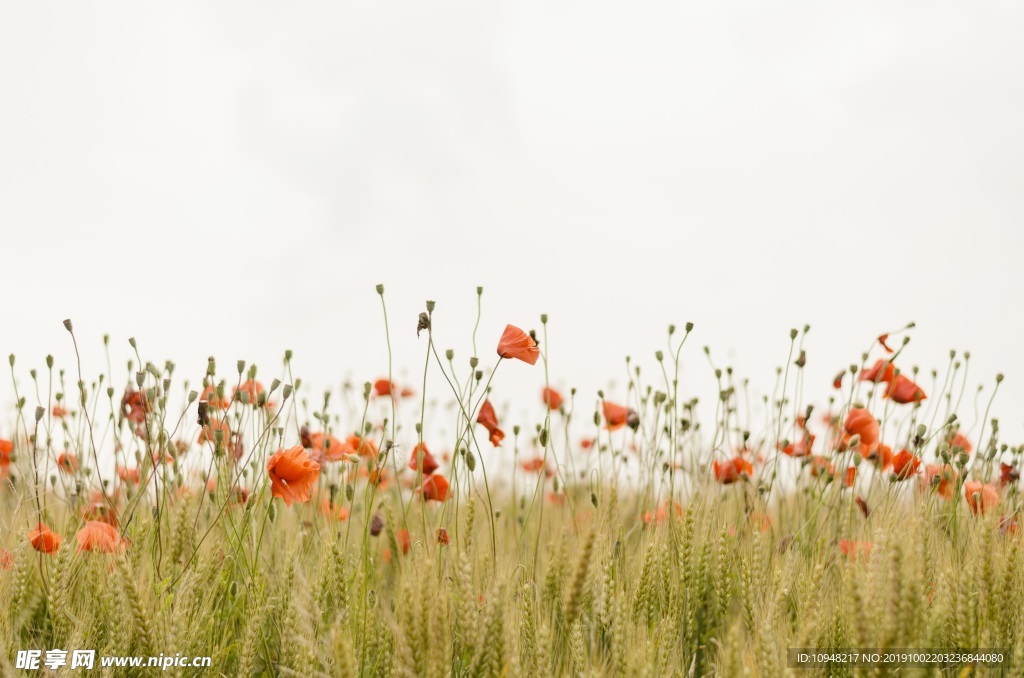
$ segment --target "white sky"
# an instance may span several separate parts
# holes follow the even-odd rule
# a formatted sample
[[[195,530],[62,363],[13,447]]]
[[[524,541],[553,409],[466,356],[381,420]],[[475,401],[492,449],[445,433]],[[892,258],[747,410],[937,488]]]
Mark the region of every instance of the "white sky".
[[[297,372],[316,385],[381,377],[387,364],[376,282],[387,287],[398,364],[418,380],[424,345],[412,331],[425,298],[437,299],[437,341],[466,365],[477,284],[485,287],[480,355],[487,362],[505,322],[532,328],[543,311],[550,315],[552,379],[589,397],[615,377],[622,396],[623,356],[631,354],[651,371],[668,323],[697,323],[686,363],[688,384],[708,400],[711,376],[700,346],[766,391],[786,354],[789,328],[811,323],[807,395],[824,402],[833,373],[857,358],[875,334],[917,321],[904,366],[945,367],[949,348],[972,350],[971,382],[1007,373],[996,408],[1006,439],[1020,440],[1024,394],[1022,225],[1024,214],[1024,9],[1018,2],[908,3],[884,2],[672,3],[463,3],[173,3],[8,3],[0,12],[0,266],[2,280],[0,354],[17,353],[20,380],[51,351],[66,368],[74,365],[62,318],[74,318],[88,376],[102,369],[101,335],[110,332],[120,365],[135,335],[146,360],[175,359],[180,375],[198,380],[211,353],[226,372],[243,357],[276,374],[284,348],[294,348]],[[515,402],[508,424],[529,420],[514,413],[537,405],[541,370],[510,364],[496,380],[496,399]],[[14,398],[5,378],[0,402]]]

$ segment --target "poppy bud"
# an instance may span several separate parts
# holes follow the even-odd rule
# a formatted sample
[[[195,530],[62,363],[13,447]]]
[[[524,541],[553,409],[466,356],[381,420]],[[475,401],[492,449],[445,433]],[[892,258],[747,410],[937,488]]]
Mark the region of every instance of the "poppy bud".
[[[38,422],[42,419],[45,413],[45,408],[38,406],[35,412],[35,421]]]
[[[482,379],[483,373],[480,369],[475,372],[475,378],[478,382]]]
[[[685,325],[685,329],[686,333],[690,333],[693,329],[694,327],[694,323],[692,322],[687,322]]]
[[[170,379],[164,379],[163,382],[164,391],[165,393],[170,390],[171,381]]]
[[[668,326],[668,332],[669,336],[671,336],[675,333],[676,329],[676,327],[673,323]]]
[[[847,449],[851,449],[857,447],[860,443],[860,438],[861,440],[860,434],[854,434],[849,440],[847,445]]]
[[[797,329],[795,328],[794,328],[790,330],[790,336],[791,340],[795,340],[799,333]]]
[[[513,426],[513,435],[518,436],[520,432],[520,427],[518,424]]]
[[[37,376],[37,370],[33,368],[34,369],[30,369],[29,373],[31,378],[35,380]]]
[[[538,441],[541,446],[544,447],[546,446],[548,439],[548,432],[546,428],[540,431]]]
[[[435,307],[435,301],[431,300],[427,300],[426,302],[426,306],[427,312],[432,313]]]
[[[108,398],[112,398],[114,394],[114,389],[113,387],[109,387],[108,386],[107,391]]]
[[[470,472],[475,472],[476,460],[471,450],[466,450],[465,457],[466,465]]]
[[[236,398],[243,404],[249,404],[249,395],[248,391],[243,391],[236,392]]]
[[[262,407],[266,406],[267,400],[267,392],[260,392],[257,397],[257,402],[258,406]]]
[[[346,500],[352,502],[354,495],[354,486],[350,483],[346,484],[345,492]]]
[[[601,421],[600,414],[596,411],[594,412],[594,416],[593,418],[595,426],[599,426],[600,424],[600,419]]]
[[[446,355],[446,359],[450,361],[453,360],[454,354],[454,353],[453,349],[447,349],[445,355]]]
[[[959,466],[964,467],[966,466],[969,459],[969,455],[965,452],[962,452],[959,456]]]
[[[598,507],[598,498],[596,493],[592,491],[591,496],[591,500],[592,504],[595,508]]]
[[[210,376],[214,375],[216,367],[215,358],[211,355],[208,359],[207,375]]]
[[[143,386],[145,379],[145,372],[136,372],[136,383],[139,388]]]
[[[62,322],[64,326],[68,332],[73,332],[73,329],[72,322],[70,319],[66,319]]]
[[[12,368],[15,364],[15,356],[13,353],[9,355],[9,363]]]
[[[557,476],[553,479],[552,483],[553,491],[558,494],[559,488],[559,480]]]
[[[370,530],[370,534],[375,537],[379,535],[383,529],[384,525],[384,521],[379,513],[375,513],[371,519]]]
[[[277,507],[276,503],[272,499],[268,509],[267,517],[270,523],[275,523],[277,518]]]
[[[802,368],[806,365],[806,351],[802,349],[798,358],[794,363],[797,367]]]
[[[46,360],[46,362],[48,369],[52,369],[54,363],[54,359],[52,355],[47,355]]]
[[[233,580],[229,587],[229,593],[231,598],[236,598],[239,590],[239,586],[237,581]]]
[[[376,291],[379,295],[383,295],[384,293],[384,285],[382,284],[377,284],[376,287]]]
[[[1002,373],[998,373],[995,379],[997,384],[1002,382],[1004,378],[1004,376]]]
[[[655,352],[655,356],[657,361],[660,362],[663,360],[663,351],[659,350]]]
[[[635,432],[638,428],[640,423],[639,417],[635,410],[630,409],[627,414],[626,420],[626,424]]]

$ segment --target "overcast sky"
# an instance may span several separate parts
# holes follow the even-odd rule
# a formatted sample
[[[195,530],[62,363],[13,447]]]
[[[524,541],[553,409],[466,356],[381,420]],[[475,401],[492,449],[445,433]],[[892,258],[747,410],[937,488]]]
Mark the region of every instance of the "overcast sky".
[[[21,380],[51,352],[68,369],[74,358],[60,320],[73,317],[88,376],[103,369],[101,336],[109,331],[120,364],[134,335],[146,360],[175,359],[181,375],[198,380],[211,353],[226,367],[243,357],[276,374],[284,348],[294,349],[296,370],[315,385],[377,378],[388,366],[376,283],[386,284],[397,362],[418,382],[424,346],[413,330],[425,298],[435,299],[437,342],[466,363],[478,284],[485,287],[479,354],[488,362],[504,323],[536,328],[540,312],[549,313],[552,380],[589,398],[615,378],[609,397],[622,396],[625,354],[652,369],[668,323],[696,323],[692,346],[684,351],[687,385],[707,399],[712,378],[699,347],[709,344],[718,365],[731,364],[760,391],[769,390],[788,349],[788,329],[810,323],[807,396],[824,403],[834,372],[852,362],[879,332],[917,321],[903,364],[945,368],[949,348],[972,350],[971,384],[1007,373],[997,405],[1005,437],[1016,443],[1024,433],[1024,354],[1021,350],[1024,224],[1024,7],[1014,2],[908,3],[874,2],[479,3],[145,3],[7,3],[0,12],[0,204],[0,351],[17,353]],[[519,410],[536,407],[542,371],[516,363],[499,371],[496,399],[514,403],[509,419],[528,423]],[[0,402],[14,399],[5,378]]]

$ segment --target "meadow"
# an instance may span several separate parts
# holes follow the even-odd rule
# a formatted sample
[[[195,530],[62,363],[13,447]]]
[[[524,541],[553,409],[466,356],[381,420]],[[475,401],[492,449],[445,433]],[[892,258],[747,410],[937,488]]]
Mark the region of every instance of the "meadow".
[[[315,394],[292,372],[290,352],[269,379],[255,365],[209,363],[206,374],[181,376],[171,361],[155,365],[136,352],[127,369],[83,375],[82,364],[27,366],[10,356],[15,409],[0,422],[0,675],[14,675],[18,649],[91,648],[101,654],[210,656],[210,669],[169,668],[168,675],[287,676],[575,676],[1024,675],[1024,588],[1019,520],[1020,447],[1004,441],[988,411],[1002,375],[975,390],[967,383],[967,355],[950,354],[949,364],[921,371],[901,358],[914,326],[864,338],[869,349],[838,369],[833,384],[804,383],[806,328],[793,330],[773,389],[753,417],[748,384],[696,343],[693,325],[670,326],[657,344],[655,374],[631,367],[629,381],[613,395],[554,389],[546,353],[548,322],[542,315],[532,330],[509,324],[501,336],[472,336],[478,355],[458,357],[434,342],[433,301],[415,318],[388,319],[383,286],[378,288],[385,341],[415,332],[426,357],[421,381],[397,384],[391,363],[364,383]],[[997,648],[1017,657],[996,668],[960,660],[941,666],[791,668],[790,648],[925,648],[950,651]],[[698,421],[696,399],[680,390],[681,354],[704,351],[719,385],[713,420]],[[537,373],[533,421],[504,423],[501,377],[510,362]],[[426,394],[426,373],[443,376],[441,392]],[[427,408],[427,397],[443,400],[443,408]],[[68,342],[80,342],[67,320]]]

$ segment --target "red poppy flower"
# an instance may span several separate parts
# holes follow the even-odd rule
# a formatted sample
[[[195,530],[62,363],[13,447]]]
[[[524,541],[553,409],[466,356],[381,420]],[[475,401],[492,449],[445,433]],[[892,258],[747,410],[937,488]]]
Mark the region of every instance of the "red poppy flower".
[[[922,401],[927,398],[923,390],[911,380],[902,374],[897,374],[890,384],[884,396],[889,398],[895,402],[901,404],[907,404]]]
[[[59,455],[57,459],[57,465],[60,470],[66,473],[73,474],[79,469],[79,462],[77,458],[73,453],[66,451]]]
[[[919,472],[921,463],[921,459],[915,456],[907,450],[903,449],[894,456],[892,460],[892,468],[896,479],[901,481],[908,479]]]
[[[78,543],[77,552],[90,551],[109,553],[115,553],[124,546],[117,530],[111,525],[105,522],[95,521],[89,521],[76,533],[76,539]]]
[[[432,474],[440,467],[427,448],[424,442],[420,442],[413,450],[410,456],[409,468],[413,470],[421,470],[423,475],[428,476]],[[420,462],[420,453],[422,450],[422,462]]]
[[[375,458],[378,454],[378,449],[373,440],[366,438],[362,438],[355,435],[349,435],[345,442],[360,456]]]
[[[542,391],[542,402],[552,411],[557,411],[561,409],[564,401],[563,396],[556,390],[546,386]]]
[[[847,415],[844,425],[845,430],[848,435],[859,435],[862,455],[867,457],[867,452],[875,448],[879,441],[880,428],[878,423],[868,410],[861,408],[852,408]]]
[[[408,530],[404,529],[400,529],[396,531],[396,539],[403,554],[407,554],[411,546],[411,539]]]
[[[257,404],[259,395],[264,391],[264,387],[260,382],[253,380],[246,380],[232,390],[232,399],[236,399],[239,393],[246,393],[248,397],[247,404]],[[265,408],[270,406],[270,402],[268,401],[264,403]]]
[[[439,474],[427,476],[423,481],[421,490],[424,501],[434,501],[443,502],[447,499],[449,488],[449,484],[446,478]]]
[[[498,343],[497,352],[500,357],[518,359],[531,365],[536,364],[540,354],[536,341],[522,330],[509,324],[505,329]]]
[[[129,468],[124,466],[118,465],[116,468],[116,472],[118,476],[123,482],[137,484],[140,482],[140,475],[138,467]]]
[[[448,531],[444,528],[437,528],[436,533],[436,543],[440,545],[446,546],[450,544],[450,537]]]
[[[9,440],[0,439],[0,465],[9,465],[12,461],[12,456],[14,448],[13,442]]]
[[[843,379],[846,373],[845,371],[841,371],[833,378],[833,388],[839,390],[842,386]]]
[[[349,509],[343,505],[339,504],[333,504],[328,497],[324,497],[320,502],[319,508],[321,514],[330,519],[334,519],[340,521],[344,521],[348,519],[349,515]]]
[[[28,540],[37,551],[51,555],[57,551],[62,541],[62,537],[58,534],[53,532],[48,526],[41,522],[28,534]]]
[[[846,469],[843,478],[843,485],[848,488],[853,487],[856,477],[857,470],[855,466],[851,466]]]
[[[66,417],[69,413],[69,411],[59,405],[54,405],[52,409],[52,415],[57,418],[62,418]]]
[[[144,422],[149,409],[148,404],[143,393],[135,390],[129,387],[125,392],[122,398],[121,405],[121,414],[134,424],[140,424]]]
[[[320,472],[320,465],[313,461],[301,445],[286,450],[280,449],[271,456],[267,463],[267,471],[271,481],[272,496],[281,498],[287,507],[294,502],[304,503],[309,500],[312,489],[316,483]]]
[[[936,464],[927,464],[923,475],[921,478],[921,490],[928,490],[936,487],[938,495],[949,501],[953,497],[958,476],[957,471],[949,464],[942,465]]]
[[[520,462],[520,465],[525,472],[530,473],[539,473],[545,466],[545,462],[543,458],[539,457],[538,457]]]
[[[892,354],[894,353],[894,350],[889,346],[887,342],[889,336],[887,332],[886,334],[879,335],[878,340],[879,344],[882,346],[887,353]]]
[[[859,381],[867,381],[875,383],[890,383],[895,376],[896,370],[895,365],[887,360],[879,359],[872,367],[860,372]]]
[[[817,477],[824,476],[829,477],[835,474],[833,465],[829,459],[820,455],[812,455],[809,462],[811,477]]]
[[[713,475],[718,482],[724,485],[729,485],[744,479],[744,475],[749,478],[753,473],[753,467],[751,463],[740,456],[736,456],[731,460],[726,460],[725,462],[713,461]]]
[[[375,381],[373,385],[373,391],[376,396],[386,396],[391,395],[395,387],[395,385],[391,381],[382,378]]]
[[[789,443],[783,447],[780,442],[781,451],[786,455],[797,458],[807,456],[811,454],[812,449],[816,436],[805,432],[803,439]]]
[[[607,429],[612,431],[620,429],[626,424],[631,409],[603,400],[602,407]]]
[[[206,385],[199,398],[200,401],[206,401],[211,409],[216,410],[226,409],[229,405],[229,401],[225,398],[218,396],[216,388],[213,384]]]
[[[501,441],[505,435],[498,426],[498,424],[495,411],[489,400],[485,400],[478,415],[477,422],[485,427],[489,434],[492,445],[496,447],[500,445]]]
[[[309,440],[311,444],[311,449],[315,451],[318,460],[331,461],[340,461],[350,454],[355,454],[355,449],[350,445],[322,432],[310,433]]]
[[[231,436],[231,432],[227,422],[215,418],[211,418],[208,424],[201,429],[197,439],[198,444],[202,445],[203,443],[208,442],[216,444],[216,431],[223,431],[223,443],[226,448],[230,444]]]
[[[595,440],[591,438],[586,438],[581,440],[579,444],[581,449],[585,450],[589,450],[595,445]]]
[[[964,493],[966,501],[972,513],[977,514],[979,513],[984,514],[999,503],[1000,499],[998,491],[994,485],[988,484],[983,484],[978,481],[969,481],[964,483]]]
[[[947,442],[955,453],[958,450],[967,454],[971,453],[973,449],[972,445],[965,436],[958,431],[956,431],[947,438]]]
[[[843,539],[839,541],[839,549],[851,560],[855,560],[859,557],[865,558],[869,557],[874,547],[874,543],[869,541],[856,541]]]
[[[1011,484],[1016,484],[1020,477],[1020,472],[1014,465],[1002,463],[1000,465],[1001,476],[1000,479],[1000,485],[1004,487]]]

